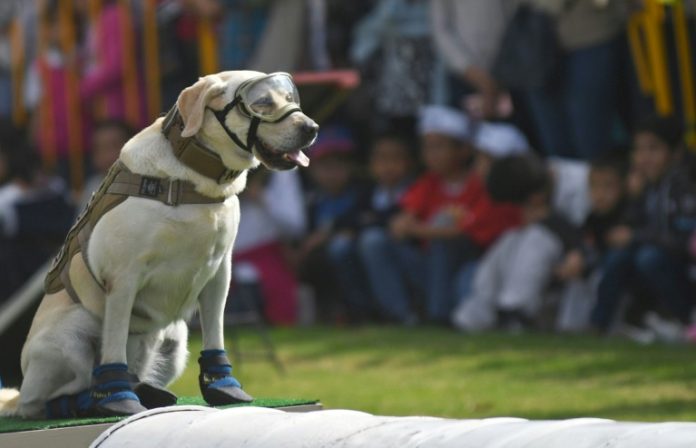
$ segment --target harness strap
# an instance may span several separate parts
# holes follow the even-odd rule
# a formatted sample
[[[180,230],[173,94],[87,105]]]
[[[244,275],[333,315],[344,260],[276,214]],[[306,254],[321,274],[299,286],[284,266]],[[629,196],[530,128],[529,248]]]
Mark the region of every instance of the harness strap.
[[[146,198],[150,199],[157,200],[171,206],[176,206],[180,204],[207,204],[224,202],[225,197],[211,197],[200,194],[195,190],[195,186],[191,182],[174,179],[169,179],[146,176],[131,172],[124,164],[121,171],[116,175],[111,183],[106,190],[106,194],[112,194]]]
[[[165,117],[162,126],[162,132],[169,141],[171,145],[173,153],[178,160],[191,169],[202,175],[211,179],[220,184],[232,181],[240,175],[242,171],[228,169],[224,164],[220,156],[209,148],[195,137],[182,137],[181,133],[184,128],[184,122],[175,105],[169,111]]]

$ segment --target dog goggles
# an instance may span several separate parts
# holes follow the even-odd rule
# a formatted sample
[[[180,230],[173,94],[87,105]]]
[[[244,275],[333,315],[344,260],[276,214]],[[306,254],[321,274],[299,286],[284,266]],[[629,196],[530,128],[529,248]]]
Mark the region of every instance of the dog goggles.
[[[255,118],[267,122],[276,122],[280,121],[292,113],[301,110],[298,90],[294,84],[291,77],[288,73],[279,72],[248,79],[237,88],[233,101],[227,104],[224,109],[215,112],[221,116],[226,116],[234,107],[239,106],[241,113],[249,118]]]
[[[238,87],[235,97],[240,99],[240,110],[250,118],[255,117],[268,122],[277,122],[296,111],[301,111],[299,93],[291,77],[288,73],[279,72],[248,80]]]
[[[221,110],[212,110],[218,121],[231,139],[244,150],[251,152],[256,140],[256,132],[261,121],[268,122],[278,122],[295,112],[301,111],[299,94],[290,74],[282,72],[278,72],[252,78],[240,84],[235,93],[234,99]],[[247,141],[245,145],[235,133],[230,130],[225,123],[225,118],[230,111],[237,106],[242,114],[251,119],[251,123],[247,136]]]

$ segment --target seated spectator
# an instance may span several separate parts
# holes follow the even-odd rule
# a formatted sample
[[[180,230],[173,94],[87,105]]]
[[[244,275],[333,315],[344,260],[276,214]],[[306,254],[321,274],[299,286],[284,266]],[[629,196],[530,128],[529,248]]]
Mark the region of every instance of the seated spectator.
[[[86,206],[93,192],[97,190],[111,166],[118,158],[121,150],[124,145],[135,133],[133,129],[124,121],[115,119],[101,121],[95,125],[92,135],[91,156],[91,162],[93,174],[88,178],[83,189],[77,209],[81,210]]]
[[[476,257],[504,231],[518,223],[520,213],[516,207],[492,204],[481,178],[471,168],[472,152],[468,119],[459,111],[447,107],[431,106],[423,110],[419,125],[423,158],[427,170],[405,194],[401,202],[401,212],[390,221],[389,232],[373,232],[370,239],[360,244],[372,291],[387,317],[409,325],[417,320],[410,292],[415,288],[425,295],[425,311],[427,319],[432,322],[447,323],[454,303],[454,276],[461,265]]]
[[[302,194],[298,171],[270,172],[261,168],[249,173],[246,190],[240,195],[240,204],[241,216],[233,254],[233,288],[231,292],[231,305],[234,310],[236,287],[243,283],[256,283],[260,292],[263,312],[267,322],[277,325],[291,325],[296,323],[298,315],[298,282],[289,262],[286,250],[286,243],[300,238],[305,230],[305,219]],[[251,273],[242,279],[244,272]]]
[[[308,170],[312,186],[308,193],[308,214],[309,234],[302,242],[299,249],[300,277],[311,286],[316,296],[318,316],[322,320],[331,322],[343,317],[338,308],[341,304],[336,298],[342,294],[336,287],[335,276],[328,258],[327,250],[333,239],[339,235],[338,223],[343,222],[356,212],[362,189],[361,185],[356,182],[354,157],[355,147],[352,137],[348,129],[341,126],[328,126],[323,128],[318,140],[309,151],[311,162]]]
[[[369,242],[373,232],[384,233],[390,219],[398,210],[398,204],[413,179],[414,160],[409,143],[397,134],[385,134],[375,139],[370,153],[369,166],[371,185],[363,191],[358,200],[355,212],[346,216],[337,223],[337,228],[341,232],[334,237],[329,245],[328,251],[336,273],[339,284],[347,302],[347,310],[352,321],[364,321],[378,314],[371,298],[371,293],[362,264],[361,258],[369,257]],[[364,245],[368,248],[365,252],[361,251]]]
[[[497,199],[518,203],[522,206],[523,225],[519,228],[508,231],[488,250],[477,268],[471,294],[464,298],[452,316],[452,322],[460,330],[470,332],[491,329],[498,325],[510,330],[519,330],[533,325],[541,308],[544,292],[554,279],[566,280],[580,275],[583,264],[578,231],[566,220],[554,213],[551,205],[552,179],[546,166],[533,156],[511,156],[495,163],[488,178],[492,196]]]
[[[41,172],[39,157],[33,149],[24,146],[12,148],[7,150],[11,180],[0,188],[0,302],[8,297],[45,262],[49,260],[60,246],[74,218],[74,211],[67,201],[67,187],[61,179],[46,176]]]
[[[596,300],[596,284],[604,266],[616,253],[609,240],[615,229],[626,223],[626,196],[625,181],[628,167],[622,153],[609,153],[592,163],[589,172],[589,187],[590,209],[588,216],[582,228],[583,238],[583,252],[585,260],[584,276],[570,283],[563,291],[557,324],[558,329],[564,331],[583,331],[589,327],[590,314]]]
[[[590,203],[590,212],[583,227],[584,243],[588,257],[588,267],[592,260],[599,261],[612,250],[613,235],[616,229],[626,224],[626,203],[625,188],[626,168],[622,156],[610,154],[595,161],[591,164],[589,175]]]
[[[687,251],[689,238],[696,228],[696,187],[682,168],[679,154],[682,138],[680,126],[669,118],[650,118],[639,125],[633,134],[632,169],[632,188],[637,195],[629,206],[628,224],[615,227],[607,236],[607,243],[616,250],[603,264],[603,274],[598,287],[597,302],[592,314],[592,323],[599,331],[608,332],[615,322],[619,303],[631,285],[638,285],[656,300],[656,309],[665,317],[680,324],[688,324],[693,300],[687,281]]]
[[[487,178],[492,164],[497,160],[512,155],[526,153],[531,149],[524,134],[512,124],[492,122],[483,122],[478,124],[474,140],[475,153],[473,166],[479,177],[483,179]],[[455,297],[465,297],[469,295],[477,263],[473,261],[462,266],[456,276],[455,283]]]

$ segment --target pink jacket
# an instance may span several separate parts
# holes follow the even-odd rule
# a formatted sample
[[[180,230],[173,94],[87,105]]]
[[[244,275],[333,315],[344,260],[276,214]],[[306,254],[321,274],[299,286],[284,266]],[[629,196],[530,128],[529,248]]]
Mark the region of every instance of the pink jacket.
[[[106,105],[106,117],[124,119],[126,115],[123,65],[124,59],[123,24],[124,18],[119,5],[109,5],[104,8],[99,18],[96,26],[90,26],[87,36],[87,57],[84,75],[80,85],[80,94],[84,104],[93,107],[95,99],[104,98]],[[136,29],[130,29],[136,53],[128,56],[136,60],[137,82],[137,91],[126,93],[137,97],[139,115],[137,123],[130,123],[136,126],[143,127],[148,124],[146,109],[146,96],[144,90],[143,72],[138,51],[139,47]]]

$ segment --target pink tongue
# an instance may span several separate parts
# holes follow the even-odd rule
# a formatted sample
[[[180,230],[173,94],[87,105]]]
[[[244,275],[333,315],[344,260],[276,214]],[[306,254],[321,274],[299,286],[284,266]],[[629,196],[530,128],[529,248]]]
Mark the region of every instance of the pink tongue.
[[[293,152],[286,153],[286,157],[290,160],[303,167],[309,167],[310,160],[302,151],[298,150]]]

